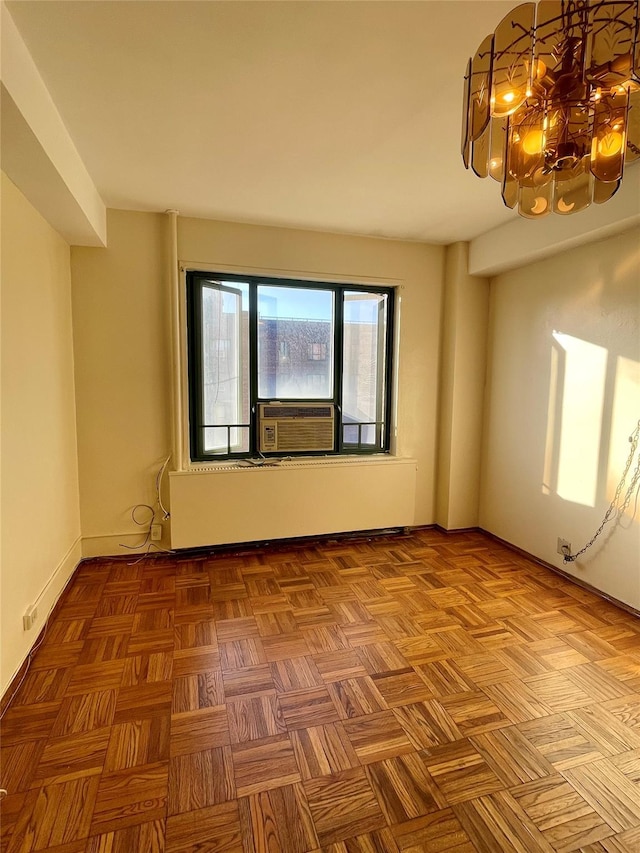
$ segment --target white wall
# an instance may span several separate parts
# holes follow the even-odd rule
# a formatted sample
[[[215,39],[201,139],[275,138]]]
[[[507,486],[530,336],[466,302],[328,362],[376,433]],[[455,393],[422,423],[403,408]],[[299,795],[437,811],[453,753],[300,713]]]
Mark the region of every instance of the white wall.
[[[574,550],[582,547],[598,527],[613,496],[630,450],[628,438],[640,418],[640,229],[636,229],[499,276],[491,284],[489,379],[486,413],[480,516],[481,527],[566,571],[618,599],[640,609],[640,517],[632,518],[634,500],[625,518],[578,561],[565,567],[556,552],[558,536],[570,541]]]
[[[2,214],[1,235],[2,246],[1,369],[2,420],[1,437],[1,519],[2,531],[0,581],[1,605],[1,656],[0,693],[4,691],[25,657],[39,631],[49,609],[80,559],[80,530],[73,365],[69,246],[45,221],[3,173],[1,189]],[[30,632],[23,632],[22,617],[28,605],[38,602],[39,619]]]
[[[119,543],[131,544],[140,540],[129,515],[133,503],[154,501],[154,475],[170,449],[171,417],[169,220],[165,215],[108,211],[108,249],[72,248],[72,262],[80,479],[84,555],[124,553]],[[178,251],[180,260],[220,271],[257,272],[346,281],[367,281],[398,285],[400,340],[397,365],[397,435],[394,439],[396,453],[418,461],[414,524],[434,522],[436,435],[441,284],[444,249],[420,244],[182,218],[178,222]],[[223,503],[228,514],[234,515],[243,509]],[[210,504],[200,509],[204,513],[214,513]],[[313,489],[314,473],[309,472],[309,484]]]

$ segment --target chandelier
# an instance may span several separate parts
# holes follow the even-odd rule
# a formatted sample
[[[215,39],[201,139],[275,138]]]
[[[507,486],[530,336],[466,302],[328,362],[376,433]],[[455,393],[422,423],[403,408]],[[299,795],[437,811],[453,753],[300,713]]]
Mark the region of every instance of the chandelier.
[[[503,19],[493,34],[486,37],[468,64],[465,82],[462,147],[463,163],[480,177],[490,176],[501,183],[503,203],[529,218],[540,218],[552,212],[566,215],[581,211],[593,202],[601,204],[609,200],[621,184],[625,164],[640,159],[640,9],[638,0],[572,0],[546,0],[521,4]]]

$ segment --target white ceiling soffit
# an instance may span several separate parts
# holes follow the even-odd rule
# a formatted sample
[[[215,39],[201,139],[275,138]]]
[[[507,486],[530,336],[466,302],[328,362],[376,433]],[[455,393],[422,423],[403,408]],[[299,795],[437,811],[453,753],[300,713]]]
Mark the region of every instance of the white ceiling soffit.
[[[462,0],[458,2],[218,2],[64,2],[35,0],[7,4],[63,119],[104,201],[109,207],[159,211],[174,207],[188,216],[444,243],[468,239],[515,216],[503,206],[498,185],[465,172],[460,155],[462,83],[468,57],[514,4],[509,0]]]
[[[72,141],[25,45],[3,3],[1,13],[2,63],[1,107],[2,114],[1,133],[2,169],[51,225],[71,244],[100,246],[106,243],[106,209]]]
[[[575,215],[551,215],[536,221],[527,220],[519,216],[507,224],[479,236],[471,241],[469,253],[469,274],[486,277],[534,262],[585,243],[603,239],[633,227],[640,225],[640,161],[626,167],[622,185],[612,200],[602,205],[593,204],[587,209]]]
[[[518,0],[382,0],[378,2],[295,2],[139,1],[10,0],[7,5],[69,133],[104,202],[110,207],[154,211],[176,208],[185,216],[441,243],[469,240],[482,274],[530,261],[531,242],[548,254],[574,240],[594,239],[599,229],[628,225],[630,201],[621,190],[607,205],[569,217],[552,216],[537,223],[523,220],[502,204],[499,184],[464,171],[460,155],[462,80],[468,58]]]

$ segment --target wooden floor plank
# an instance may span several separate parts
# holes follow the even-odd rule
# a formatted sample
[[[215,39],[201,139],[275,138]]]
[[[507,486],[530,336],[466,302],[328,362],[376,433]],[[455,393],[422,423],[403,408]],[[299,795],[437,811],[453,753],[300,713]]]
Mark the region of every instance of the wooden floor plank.
[[[207,555],[159,555],[130,565],[121,559],[89,561],[80,566],[23,681],[1,721],[0,785],[10,792],[0,803],[1,853],[204,853],[551,853],[636,853],[640,848],[640,620],[477,532],[449,534],[426,528],[401,536],[275,545]]]

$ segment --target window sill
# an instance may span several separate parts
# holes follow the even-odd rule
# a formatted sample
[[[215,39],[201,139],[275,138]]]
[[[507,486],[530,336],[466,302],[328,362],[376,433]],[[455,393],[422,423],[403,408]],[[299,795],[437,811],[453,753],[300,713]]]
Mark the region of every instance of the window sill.
[[[417,461],[410,457],[400,457],[385,453],[378,454],[310,456],[291,457],[272,462],[272,460],[253,460],[243,459],[221,460],[217,462],[197,462],[191,464],[183,470],[171,472],[169,476],[190,476],[196,474],[209,474],[235,472],[285,470],[289,469],[340,468],[346,466],[359,466],[366,467],[405,464],[416,465]]]

